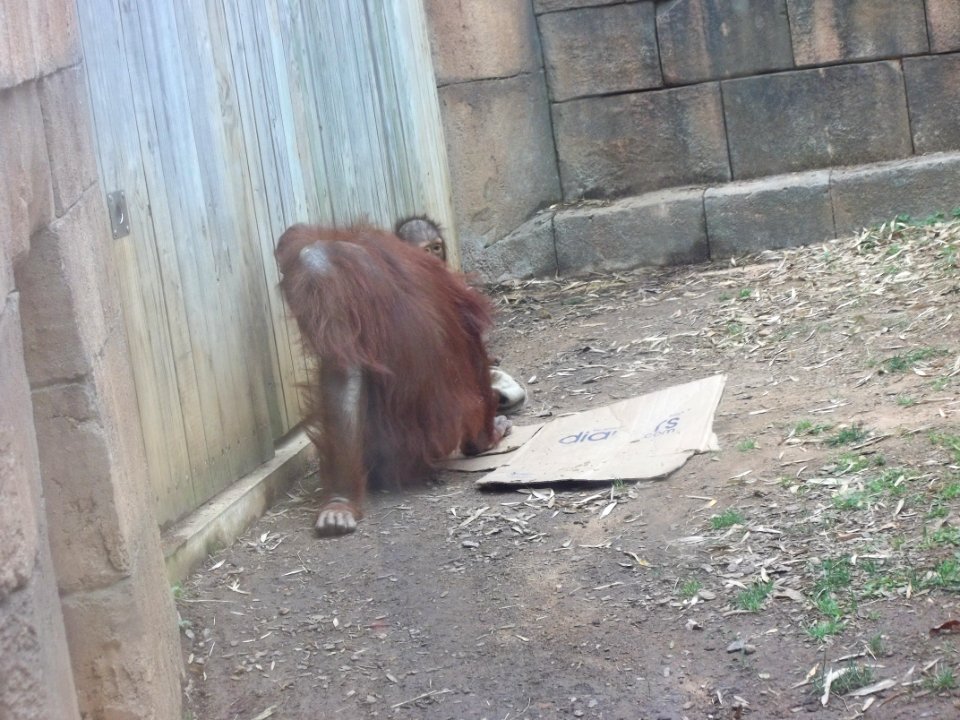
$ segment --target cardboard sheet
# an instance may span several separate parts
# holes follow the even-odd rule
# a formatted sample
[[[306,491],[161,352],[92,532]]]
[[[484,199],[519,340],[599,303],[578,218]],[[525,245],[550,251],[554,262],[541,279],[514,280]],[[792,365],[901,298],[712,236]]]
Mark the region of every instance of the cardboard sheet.
[[[714,416],[724,389],[726,375],[717,375],[705,379],[669,388],[588,411],[559,418],[541,426],[516,427],[503,444],[488,455],[450,461],[449,467],[464,470],[494,470],[476,481],[479,486],[506,485],[554,484],[564,482],[610,482],[614,480],[636,480],[662,477],[679,468],[695,453],[719,449],[712,428]]]

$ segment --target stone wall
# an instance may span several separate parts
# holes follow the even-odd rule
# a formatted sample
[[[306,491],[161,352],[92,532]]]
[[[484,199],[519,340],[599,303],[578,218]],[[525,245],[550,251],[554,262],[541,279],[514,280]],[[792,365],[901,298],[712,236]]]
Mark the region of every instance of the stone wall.
[[[180,719],[180,665],[176,621],[160,551],[159,534],[146,489],[143,451],[126,341],[109,254],[110,235],[102,191],[97,183],[75,9],[72,0],[37,2],[0,0],[0,173],[5,180],[0,190],[0,639],[0,717],[12,720],[70,718]]]
[[[489,280],[720,257],[757,249],[817,241],[903,213],[921,215],[960,207],[960,4],[951,0],[503,0],[428,1],[428,6],[464,262]],[[850,191],[851,183],[873,187],[870,197]]]

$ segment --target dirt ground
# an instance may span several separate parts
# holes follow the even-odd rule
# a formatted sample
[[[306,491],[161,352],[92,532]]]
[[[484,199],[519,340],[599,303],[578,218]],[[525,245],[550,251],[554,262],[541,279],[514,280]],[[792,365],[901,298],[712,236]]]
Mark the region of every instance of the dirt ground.
[[[470,474],[448,472],[427,488],[373,496],[358,533],[326,541],[313,536],[316,476],[309,476],[235,545],[214,555],[177,592],[181,621],[188,712],[197,719],[338,718],[634,719],[767,718],[954,718],[960,713],[960,480],[960,340],[958,311],[960,222],[932,224],[904,221],[826,245],[768,253],[745,262],[521,284],[494,291],[501,309],[491,349],[530,392],[518,425],[577,411],[717,373],[729,375],[714,425],[722,450],[695,457],[666,479],[626,485],[479,492]]]

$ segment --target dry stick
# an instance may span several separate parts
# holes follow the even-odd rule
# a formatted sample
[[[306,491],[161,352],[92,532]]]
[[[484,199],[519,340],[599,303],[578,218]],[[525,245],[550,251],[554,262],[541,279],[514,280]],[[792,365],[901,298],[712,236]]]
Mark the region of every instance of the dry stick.
[[[391,706],[391,709],[397,709],[403,706],[431,696],[450,693],[453,692],[449,689],[444,688],[444,689],[427,692],[410,699],[401,702]]]

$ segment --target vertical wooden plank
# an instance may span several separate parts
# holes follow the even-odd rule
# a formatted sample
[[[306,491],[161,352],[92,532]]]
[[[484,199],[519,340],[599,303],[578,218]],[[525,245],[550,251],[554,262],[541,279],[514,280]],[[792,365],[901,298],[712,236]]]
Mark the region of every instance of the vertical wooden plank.
[[[317,103],[313,91],[314,86],[310,74],[309,59],[305,44],[306,39],[302,30],[304,25],[301,0],[276,0],[277,26],[271,28],[277,39],[277,45],[282,46],[283,56],[277,62],[277,67],[285,66],[288,77],[288,88],[295,135],[301,164],[304,169],[304,185],[307,198],[307,217],[311,222],[321,224],[329,223],[333,221],[328,180],[323,152],[322,129],[317,113]]]
[[[201,462],[205,453],[202,432],[197,442],[188,444],[182,416],[181,401],[156,246],[149,192],[140,157],[140,140],[127,108],[118,106],[116,98],[132,93],[122,39],[119,11],[115,0],[81,0],[77,5],[93,119],[101,186],[105,191],[124,190],[132,221],[130,235],[122,239],[102,238],[110,246],[118,272],[126,328],[130,346],[140,421],[144,438],[149,481],[161,524],[175,519],[183,500],[193,503],[192,464]],[[124,122],[115,122],[118,114],[124,115]]]
[[[237,472],[244,473],[273,456],[273,434],[281,435],[285,421],[275,344],[269,321],[254,214],[249,198],[249,184],[243,171],[246,155],[233,102],[236,93],[228,77],[215,72],[218,54],[227,55],[226,38],[216,33],[203,6],[197,3],[174,3],[181,56],[195,59],[195,66],[186,68],[185,83],[190,110],[212,254],[217,269],[222,308],[226,308],[228,322],[223,329],[228,345],[217,349],[219,363],[232,362],[236,368],[234,392],[244,398],[241,402],[247,412],[239,426],[239,443],[242,450],[237,454]]]
[[[387,24],[395,30],[386,36],[397,70],[394,76],[399,85],[397,93],[402,103],[400,113],[405,119],[403,127],[414,177],[414,188],[420,191],[418,202],[426,213],[440,221],[447,231],[446,236],[451,264],[455,267],[461,266],[452,205],[451,185],[446,153],[446,146],[430,50],[426,16],[422,0],[390,0],[381,6],[388,15]]]
[[[275,240],[284,228],[283,192],[273,146],[273,131],[268,115],[267,98],[268,90],[264,81],[255,33],[252,9],[247,3],[216,3],[217,21],[223,28],[224,47],[229,50],[229,57],[223,60],[223,72],[229,73],[235,90],[234,105],[229,112],[236,117],[236,144],[242,144],[245,162],[241,172],[252,191],[251,202],[255,217],[255,227],[251,228],[251,249],[259,260],[257,281],[265,299],[264,315],[272,320],[275,356],[280,372],[279,391],[284,400],[284,428],[273,436],[278,437],[300,420],[300,407],[296,387],[284,378],[297,374],[288,336],[289,328],[283,316],[283,308],[276,289],[279,278],[272,252]],[[292,214],[296,209],[296,200],[288,194]]]
[[[300,399],[301,385],[307,381],[306,367],[298,342],[291,343],[291,328],[294,341],[298,336],[279,294],[279,273],[273,256],[276,240],[289,225],[308,220],[307,182],[301,163],[301,153],[294,125],[290,83],[281,41],[274,31],[279,31],[276,0],[272,0],[265,6],[259,2],[249,3],[249,17],[240,17],[247,43],[255,43],[258,50],[259,74],[249,73],[252,95],[261,94],[265,100],[264,112],[252,112],[260,144],[263,172],[275,173],[279,202],[270,205],[270,225],[266,234],[261,235],[260,249],[264,259],[264,279],[270,290],[271,308],[279,345],[283,336],[288,353],[293,382],[285,382],[284,390],[292,409],[291,416],[292,425],[300,421],[302,403]]]
[[[138,118],[144,120],[139,132],[147,139],[143,152],[145,170],[157,180],[157,192],[151,192],[152,209],[161,213],[164,224],[158,233],[160,254],[166,276],[174,280],[165,286],[165,298],[183,314],[170,325],[179,332],[177,349],[178,373],[195,376],[199,402],[186,408],[185,422],[202,424],[206,441],[205,467],[193,477],[196,496],[201,502],[236,477],[237,456],[228,450],[238,447],[243,409],[237,406],[234,360],[221,358],[222,349],[230,347],[224,329],[230,320],[226,308],[221,307],[218,268],[212,255],[192,126],[188,121],[190,110],[184,82],[184,60],[180,55],[170,0],[148,1],[120,5],[136,102],[143,106]]]

